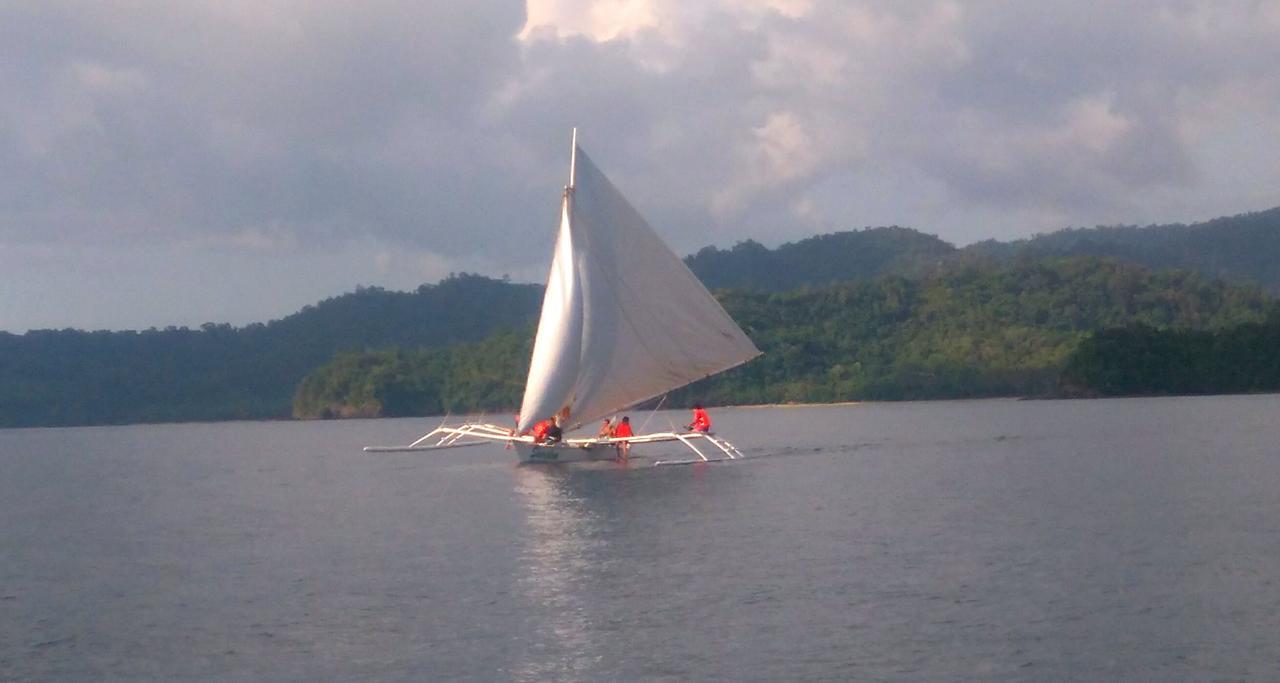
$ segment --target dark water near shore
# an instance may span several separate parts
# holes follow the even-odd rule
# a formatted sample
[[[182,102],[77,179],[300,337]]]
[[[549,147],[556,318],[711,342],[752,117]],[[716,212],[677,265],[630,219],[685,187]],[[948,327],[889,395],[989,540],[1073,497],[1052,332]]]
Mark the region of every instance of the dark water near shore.
[[[516,467],[511,452],[485,447],[430,454],[364,455],[359,445],[405,443],[432,425],[420,420],[308,423],[251,423],[0,431],[0,679],[5,680],[1280,680],[1280,396],[1054,402],[983,401],[714,411],[718,429],[752,457],[735,464],[645,469]]]

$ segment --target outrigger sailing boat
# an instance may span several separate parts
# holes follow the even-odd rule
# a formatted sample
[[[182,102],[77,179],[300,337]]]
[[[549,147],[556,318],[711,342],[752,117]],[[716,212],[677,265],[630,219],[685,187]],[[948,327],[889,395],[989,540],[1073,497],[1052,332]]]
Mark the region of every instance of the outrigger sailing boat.
[[[617,438],[568,438],[557,444],[538,444],[527,433],[536,422],[556,416],[566,433],[690,383],[744,363],[761,353],[694,275],[578,146],[574,129],[569,180],[563,194],[560,224],[516,430],[485,422],[439,427],[405,447],[365,447],[368,452],[427,450],[500,442],[514,445],[521,461],[554,462],[615,458]],[[732,444],[711,433],[670,431],[637,435],[624,439],[634,445],[679,441],[699,458],[665,463],[736,459],[742,455]],[[714,447],[711,458],[698,445]]]

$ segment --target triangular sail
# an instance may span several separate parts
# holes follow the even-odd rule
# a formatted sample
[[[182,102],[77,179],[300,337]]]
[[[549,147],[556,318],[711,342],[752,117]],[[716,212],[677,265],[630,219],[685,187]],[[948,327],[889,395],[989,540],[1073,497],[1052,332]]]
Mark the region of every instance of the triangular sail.
[[[675,253],[671,252],[640,215],[575,143],[571,187],[566,190],[561,220],[520,415],[520,432],[538,421],[567,410],[569,427],[581,425],[742,363],[761,353]]]

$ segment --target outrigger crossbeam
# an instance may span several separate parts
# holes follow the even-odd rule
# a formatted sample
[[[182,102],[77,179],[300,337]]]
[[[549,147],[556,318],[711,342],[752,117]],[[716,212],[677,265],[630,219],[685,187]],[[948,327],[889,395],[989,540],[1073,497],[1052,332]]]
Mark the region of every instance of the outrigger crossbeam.
[[[467,423],[454,427],[443,424],[406,446],[387,447],[365,446],[363,452],[376,453],[426,451],[473,446],[489,443],[503,443],[521,450],[521,461],[550,462],[614,459],[618,443],[628,442],[633,446],[670,442],[678,442],[692,451],[698,458],[679,460],[656,460],[653,465],[677,465],[742,459],[743,455],[733,444],[711,433],[697,432],[658,432],[622,438],[599,437],[583,438],[570,438],[555,444],[539,444],[529,435],[516,435],[508,428],[486,423]],[[697,446],[699,442],[713,446],[710,456]]]
[[[510,443],[521,442],[533,443],[532,437],[524,437],[514,436],[511,429],[485,423],[467,423],[457,427],[449,427],[443,424],[407,446],[381,447],[373,446],[365,446],[362,451],[374,453],[425,451],[481,445],[498,441]],[[435,443],[429,443],[434,437]]]

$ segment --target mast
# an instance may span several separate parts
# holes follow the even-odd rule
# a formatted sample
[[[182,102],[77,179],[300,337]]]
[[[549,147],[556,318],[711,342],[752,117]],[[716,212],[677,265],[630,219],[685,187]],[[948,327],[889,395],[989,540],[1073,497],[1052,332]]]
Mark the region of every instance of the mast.
[[[572,130],[572,144],[569,181],[567,186],[570,190],[575,186],[576,174],[577,140],[577,129],[575,126]]]

